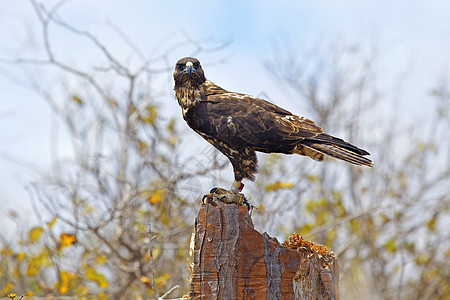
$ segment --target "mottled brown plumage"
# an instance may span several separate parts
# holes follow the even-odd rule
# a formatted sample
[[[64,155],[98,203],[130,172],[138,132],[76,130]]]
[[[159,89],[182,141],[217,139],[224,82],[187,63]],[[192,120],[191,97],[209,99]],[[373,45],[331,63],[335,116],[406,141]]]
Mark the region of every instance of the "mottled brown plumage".
[[[262,99],[239,93],[229,92],[207,80],[199,61],[195,58],[187,57],[177,61],[174,73],[176,99],[182,109],[183,117],[189,126],[229,158],[233,166],[235,178],[235,187],[239,189],[241,179],[247,179],[254,180],[254,175],[257,170],[257,160],[255,152],[295,154],[304,155],[321,162],[324,158],[324,154],[358,165],[372,166],[373,162],[364,156],[370,153],[340,139],[323,133],[322,129],[309,119],[297,116],[288,111]]]

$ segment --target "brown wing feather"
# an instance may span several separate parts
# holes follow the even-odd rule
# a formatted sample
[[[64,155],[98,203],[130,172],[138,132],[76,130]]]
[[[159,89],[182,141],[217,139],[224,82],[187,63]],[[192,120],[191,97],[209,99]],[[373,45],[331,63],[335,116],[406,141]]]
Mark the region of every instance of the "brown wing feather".
[[[205,83],[204,98],[194,106],[190,108],[186,119],[189,125],[198,132],[213,137],[234,147],[250,147],[258,151],[270,153],[274,152],[283,153],[295,153],[307,156],[319,161],[323,160],[325,154],[359,165],[373,165],[372,161],[361,156],[369,154],[369,153],[338,138],[323,133],[322,129],[311,120],[294,115],[288,111],[262,99],[243,94],[229,92],[208,81]]]
[[[269,102],[262,99],[243,94],[231,93],[217,87],[210,82],[206,82],[205,98],[201,102],[196,104],[195,108],[191,108],[191,118],[196,119],[194,129],[210,134],[228,143],[238,146],[251,146],[260,151],[267,152],[272,152],[293,153],[298,143],[305,138],[311,138],[322,134],[322,129],[310,120],[292,114],[288,111]]]

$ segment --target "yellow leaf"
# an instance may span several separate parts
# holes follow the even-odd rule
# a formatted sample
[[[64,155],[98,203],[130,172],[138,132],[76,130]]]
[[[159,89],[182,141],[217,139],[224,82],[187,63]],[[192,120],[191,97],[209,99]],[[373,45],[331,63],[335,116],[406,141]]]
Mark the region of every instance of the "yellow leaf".
[[[360,230],[361,225],[359,220],[357,219],[350,219],[349,223],[350,227],[350,228],[352,231],[353,232],[359,232]]]
[[[132,103],[129,108],[130,114],[135,114],[137,111],[137,109]]]
[[[176,120],[175,118],[171,118],[171,119],[168,125],[167,126],[167,130],[172,133],[176,132],[175,131],[175,126]]]
[[[100,288],[105,289],[109,286],[109,284],[104,275],[98,272],[97,271],[96,269],[91,267],[87,267],[86,270],[86,279],[96,282]]]
[[[152,253],[153,258],[156,259],[158,258],[161,252],[161,249],[157,247],[154,247]],[[148,261],[150,261],[151,257],[150,252],[146,252],[144,256],[144,259]]]
[[[14,267],[12,271],[12,274],[15,278],[20,279],[21,279],[22,275],[22,272],[19,266],[15,267]],[[0,275],[1,277],[1,273],[0,271]]]
[[[86,298],[89,293],[90,290],[86,285],[82,284],[80,285],[76,285],[74,293],[75,294],[81,298],[79,299],[88,299]]]
[[[85,203],[84,207],[84,211],[83,216],[87,216],[88,215],[94,211],[94,207],[86,203]]]
[[[150,204],[156,204],[160,203],[163,199],[165,192],[165,190],[163,189],[156,189],[152,194],[149,199]]]
[[[73,97],[72,95],[72,100],[80,105],[84,104],[83,103],[83,100],[77,96],[75,94]]]
[[[58,288],[59,292],[62,294],[66,294],[68,291],[69,290],[70,278],[68,273],[64,271],[63,271],[61,272],[60,273],[60,278],[61,280],[55,284],[55,287]]]
[[[176,135],[172,135],[168,140],[169,144],[172,146],[174,146],[178,144],[180,140],[178,136]]]
[[[390,222],[391,221],[390,218],[383,212],[378,215],[381,217],[382,223],[384,225]]]
[[[1,291],[1,294],[4,295],[8,293],[14,288],[14,284],[11,282],[7,282],[9,283],[6,283],[3,287]]]
[[[29,231],[29,235],[28,233],[30,243],[33,243],[37,241],[41,236],[44,231],[44,229],[42,227],[38,226],[33,228]]]
[[[418,255],[415,259],[415,263],[419,265],[426,265],[428,264],[430,260],[430,256],[429,256],[426,254],[420,254],[422,255]]]
[[[415,243],[413,242],[404,242],[404,249],[411,253],[414,253],[415,251]]]
[[[53,262],[50,259],[50,255],[49,251],[51,251],[47,248],[43,248],[41,252],[38,257],[38,262],[40,266],[48,267],[52,265]]]
[[[138,144],[139,152],[143,157],[146,154],[147,150],[147,143],[141,140],[138,140]]]
[[[309,175],[307,178],[309,182],[314,183],[318,181],[318,177],[314,175]]]
[[[56,222],[57,221],[57,217],[54,217],[48,224],[48,228],[52,228]]]
[[[96,263],[100,265],[105,264],[107,261],[107,257],[104,255],[101,254],[99,255],[95,258]]]
[[[435,215],[427,222],[427,226],[428,230],[433,231],[435,231],[436,226],[437,216]]]
[[[71,280],[77,277],[77,274],[73,273],[70,273],[65,271],[61,271],[60,274],[60,282],[56,282],[55,286],[59,291],[61,294],[65,294],[69,291]]]
[[[293,186],[293,184],[289,182],[284,182],[276,181],[275,183],[267,185],[266,187],[266,191],[270,192],[271,191],[276,191],[280,189],[285,189],[292,188]]]
[[[76,240],[76,236],[72,234],[62,233],[60,236],[60,240],[59,249],[61,250],[68,246],[69,246],[75,243],[77,239]]]
[[[155,281],[156,281],[157,286],[161,286],[165,284],[170,278],[170,274],[168,273],[164,273],[164,274],[158,277],[157,277]]]
[[[19,262],[23,261],[27,258],[27,254],[24,252],[20,252],[16,254],[15,257]]]
[[[117,109],[118,105],[117,101],[116,101],[112,99],[108,99],[108,104],[112,107],[110,108]]]
[[[142,116],[141,114],[139,118],[142,122],[152,125],[154,125],[155,121],[157,117],[157,107],[153,105],[150,105],[146,107],[145,112]]]
[[[395,253],[397,250],[397,246],[394,238],[391,239],[384,245],[387,251],[391,253]]]
[[[28,263],[28,267],[26,271],[26,275],[32,277],[30,276],[34,276],[38,274],[40,269],[33,260]]]
[[[28,267],[26,271],[26,275],[29,276],[34,276],[39,274],[41,265],[42,266],[49,266],[51,263],[49,256],[48,250],[43,249],[39,255],[30,257],[28,263]]]
[[[1,255],[4,255],[9,256],[13,254],[13,253],[12,249],[8,248],[9,247],[4,247],[3,249],[2,247],[1,253],[0,251]]]
[[[161,248],[157,247],[154,247],[152,253],[154,259],[157,259],[161,253]]]

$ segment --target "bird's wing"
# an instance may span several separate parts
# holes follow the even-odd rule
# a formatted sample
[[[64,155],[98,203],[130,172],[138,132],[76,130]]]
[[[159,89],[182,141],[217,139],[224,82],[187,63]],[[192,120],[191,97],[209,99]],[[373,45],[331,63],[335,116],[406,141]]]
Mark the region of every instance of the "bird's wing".
[[[187,119],[189,125],[197,131],[220,140],[234,146],[243,147],[251,146],[260,151],[275,152],[291,152],[302,139],[309,138],[313,138],[323,133],[321,128],[316,125],[313,121],[291,114],[290,112],[262,99],[257,98],[242,94],[232,93],[222,93],[210,95],[190,109]]]

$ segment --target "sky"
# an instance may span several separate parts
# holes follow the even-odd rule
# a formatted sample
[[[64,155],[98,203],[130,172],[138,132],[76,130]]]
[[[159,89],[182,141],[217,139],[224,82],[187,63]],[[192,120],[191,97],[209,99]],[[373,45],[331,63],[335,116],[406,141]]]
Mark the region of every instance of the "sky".
[[[111,24],[119,28],[148,57],[157,56],[169,45],[188,35],[194,39],[211,39],[212,43],[233,42],[219,55],[227,60],[222,64],[213,64],[219,60],[214,54],[200,54],[208,78],[229,90],[256,95],[263,93],[276,103],[294,111],[299,109],[281,90],[264,66],[265,62],[277,54],[275,44],[279,42],[286,42],[294,49],[309,49],[320,40],[341,42],[351,44],[375,44],[379,50],[384,77],[383,83],[389,85],[403,70],[411,70],[404,96],[413,115],[419,113],[424,104],[414,95],[423,95],[428,92],[441,74],[450,69],[450,1],[349,1],[319,1],[163,1],[145,0],[119,1],[95,0],[73,0],[66,3],[60,10],[61,17],[73,26],[93,33],[113,51],[115,55],[126,61],[129,56],[130,50],[111,29]],[[39,45],[39,40],[29,37],[39,33],[39,25],[29,0],[5,1],[0,12],[0,205],[0,228],[13,228],[7,216],[13,210],[22,217],[31,216],[30,197],[26,189],[36,177],[35,169],[48,170],[51,162],[49,152],[53,117],[46,103],[23,83],[23,69],[1,63],[2,59],[20,56],[33,57],[35,47]],[[58,54],[67,57],[77,63],[90,63],[89,57],[96,57],[91,47],[80,47],[78,38],[55,30],[53,34],[59,42],[55,47]],[[165,114],[180,117],[170,88],[170,83],[167,88],[168,103]],[[177,53],[170,57],[174,64],[183,53]],[[45,6],[52,6],[56,1],[42,1]]]

